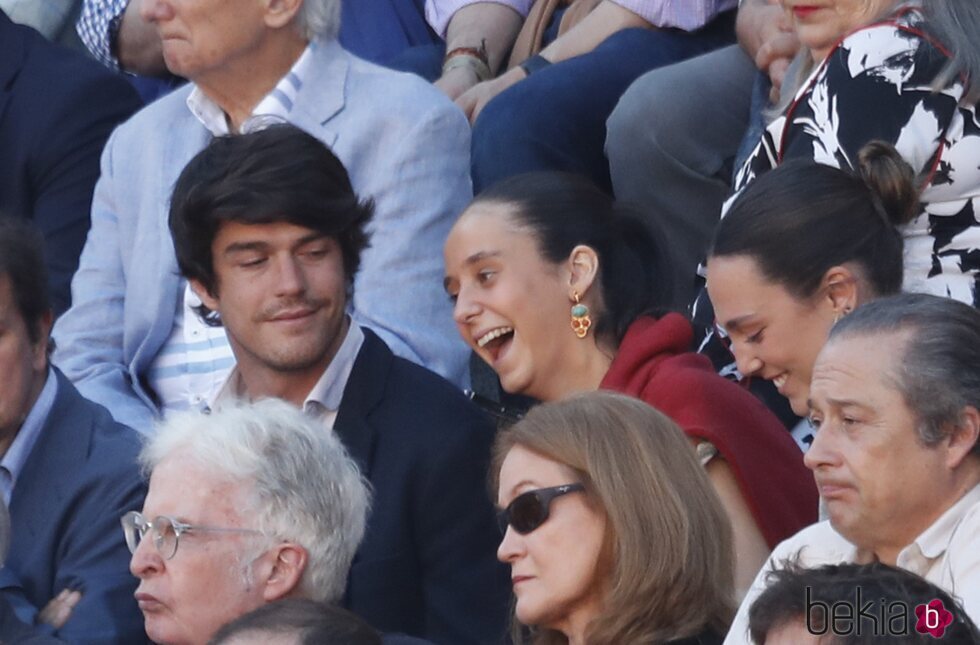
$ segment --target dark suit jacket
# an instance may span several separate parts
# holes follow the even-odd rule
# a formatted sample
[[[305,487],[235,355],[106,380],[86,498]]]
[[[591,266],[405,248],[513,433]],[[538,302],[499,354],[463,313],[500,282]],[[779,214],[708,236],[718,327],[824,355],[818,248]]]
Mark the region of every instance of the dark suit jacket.
[[[64,311],[70,302],[70,285],[89,227],[93,189],[100,172],[99,161],[102,149],[112,129],[140,107],[140,101],[128,82],[80,54],[50,43],[35,30],[14,23],[0,10],[0,181],[0,214],[30,219],[44,235],[52,305],[56,313]]]
[[[64,641],[45,635],[35,633],[31,627],[19,620],[4,596],[0,594],[0,642],[4,645],[64,645]],[[383,645],[393,645],[386,640]]]
[[[492,423],[452,385],[427,370],[398,357],[370,330],[364,329],[365,340],[353,366],[335,422],[335,430],[374,488],[373,505],[367,532],[352,566],[344,605],[382,631],[406,633],[441,644],[500,643],[506,631],[510,593],[509,571],[495,559],[500,536],[495,524],[486,482],[489,457],[494,431]]]
[[[20,584],[24,598],[39,610],[65,587],[82,590],[82,598],[57,636],[72,643],[144,643],[143,619],[133,596],[138,580],[128,571],[129,557],[119,519],[127,511],[141,508],[146,490],[136,460],[141,445],[136,432],[113,421],[107,410],[81,397],[68,380],[55,369],[58,386],[55,402],[14,488],[10,505],[12,532],[11,546],[2,575],[7,583],[12,575]]]

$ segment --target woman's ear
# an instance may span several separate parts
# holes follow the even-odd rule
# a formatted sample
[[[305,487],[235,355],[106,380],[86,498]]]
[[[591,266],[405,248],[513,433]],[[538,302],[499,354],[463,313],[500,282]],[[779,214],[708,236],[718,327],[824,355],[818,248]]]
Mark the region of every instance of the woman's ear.
[[[570,298],[572,293],[576,292],[584,298],[597,278],[599,269],[598,255],[592,247],[585,245],[579,245],[573,248],[569,256],[568,263],[570,274],[569,280]]]
[[[823,278],[821,291],[837,317],[848,315],[858,305],[859,285],[858,277],[853,270],[846,266],[840,265],[829,268]]]

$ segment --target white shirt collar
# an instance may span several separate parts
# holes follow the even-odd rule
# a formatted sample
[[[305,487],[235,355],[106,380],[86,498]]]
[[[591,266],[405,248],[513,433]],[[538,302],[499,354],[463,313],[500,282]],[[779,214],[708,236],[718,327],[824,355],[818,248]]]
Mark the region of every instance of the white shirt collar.
[[[252,117],[268,117],[286,119],[293,108],[298,93],[308,75],[316,45],[312,40],[290,70],[264,98],[253,108]],[[224,111],[195,84],[186,100],[187,106],[194,116],[215,136],[223,136],[230,133],[227,117]]]
[[[327,414],[335,415],[339,407],[355,362],[365,338],[363,331],[357,324],[348,318],[348,330],[334,357],[323,374],[304,399],[303,410],[318,417]],[[229,374],[224,384],[208,402],[208,408],[213,409],[220,407],[221,403],[245,398],[244,386],[237,365]]]

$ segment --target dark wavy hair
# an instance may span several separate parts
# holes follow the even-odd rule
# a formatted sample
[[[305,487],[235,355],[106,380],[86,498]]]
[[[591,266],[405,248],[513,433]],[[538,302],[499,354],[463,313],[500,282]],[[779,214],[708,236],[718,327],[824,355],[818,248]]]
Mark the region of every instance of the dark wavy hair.
[[[794,621],[804,622],[811,629],[831,633],[831,607],[842,602],[850,606],[854,617],[852,633],[835,636],[832,642],[836,645],[880,644],[884,645],[913,644],[928,645],[938,640],[930,634],[917,633],[914,623],[904,625],[907,634],[885,634],[892,622],[880,625],[871,622],[880,612],[879,607],[888,607],[888,617],[895,602],[903,605],[910,619],[915,620],[914,608],[938,598],[954,618],[940,641],[965,645],[980,645],[980,632],[960,604],[944,590],[911,572],[877,562],[870,564],[833,564],[807,569],[795,557],[767,575],[765,589],[754,601],[749,611],[749,629],[753,643],[764,643],[769,632]],[[862,614],[855,602],[857,592],[873,606],[870,614]]]
[[[568,173],[548,171],[522,174],[501,181],[480,194],[473,203],[498,203],[513,206],[515,223],[532,234],[544,260],[556,264],[565,261],[576,246],[585,245],[594,249],[599,259],[598,277],[602,308],[593,312],[596,335],[618,345],[632,322],[642,315],[664,314],[670,301],[670,286],[664,278],[665,250],[660,233],[635,210],[614,200],[584,177]]]
[[[230,221],[252,224],[286,222],[314,230],[337,240],[342,253],[345,275],[350,286],[359,267],[361,251],[368,246],[369,238],[365,228],[374,213],[371,201],[361,201],[355,193],[346,170],[340,161],[323,142],[293,125],[276,123],[245,134],[217,137],[188,163],[177,180],[171,201],[169,218],[179,269],[184,277],[197,280],[214,296],[218,287],[213,265],[212,244],[222,224]]]
[[[40,233],[25,221],[0,215],[0,277],[6,276],[10,283],[12,297],[27,329],[28,337],[34,344],[40,340],[42,317],[51,310],[48,292],[47,270],[43,258],[43,239]]]

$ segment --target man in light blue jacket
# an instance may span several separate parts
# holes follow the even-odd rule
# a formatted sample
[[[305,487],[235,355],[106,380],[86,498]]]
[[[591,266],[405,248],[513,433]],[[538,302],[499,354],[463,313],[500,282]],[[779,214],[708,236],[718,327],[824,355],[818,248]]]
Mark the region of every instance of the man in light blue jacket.
[[[108,407],[118,420],[146,432],[161,411],[199,408],[222,383],[234,360],[222,329],[203,324],[193,313],[199,303],[179,275],[167,223],[168,198],[181,168],[214,136],[242,131],[258,120],[287,120],[327,143],[348,169],[356,193],[375,202],[372,247],[364,252],[351,303],[353,320],[377,332],[393,351],[463,386],[466,380],[466,350],[454,331],[449,303],[442,292],[440,249],[454,219],[472,197],[469,176],[469,129],[464,116],[437,90],[416,77],[385,70],[351,56],[336,42],[340,0],[283,0],[272,3],[233,3],[223,0],[181,3],[170,0],[143,0],[142,15],[160,31],[167,68],[193,82],[145,108],[116,130],[106,146],[93,204],[92,225],[73,285],[73,306],[57,323],[54,333],[58,346],[54,360],[86,396]]]

